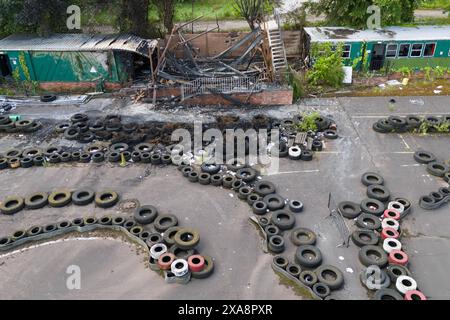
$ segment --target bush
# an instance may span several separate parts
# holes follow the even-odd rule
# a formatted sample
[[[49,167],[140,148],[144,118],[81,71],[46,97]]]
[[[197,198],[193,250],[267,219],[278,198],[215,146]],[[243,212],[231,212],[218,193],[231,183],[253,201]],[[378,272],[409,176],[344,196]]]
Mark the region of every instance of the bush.
[[[335,88],[341,87],[345,76],[343,68],[343,60],[342,56],[343,50],[343,45],[334,46],[330,43],[321,43],[312,45],[311,52],[311,56],[313,60],[313,64],[307,75],[308,81],[312,86],[329,86]]]

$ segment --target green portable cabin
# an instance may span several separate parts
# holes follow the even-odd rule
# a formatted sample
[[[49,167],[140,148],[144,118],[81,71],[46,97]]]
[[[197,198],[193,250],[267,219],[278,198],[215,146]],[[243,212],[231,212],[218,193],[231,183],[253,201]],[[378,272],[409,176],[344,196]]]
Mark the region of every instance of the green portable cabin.
[[[407,67],[411,68],[438,67],[450,68],[450,26],[418,26],[416,27],[390,27],[381,29],[367,30],[358,30],[349,28],[335,27],[323,27],[305,28],[306,45],[305,48],[308,48],[315,43],[322,43],[327,42],[335,44],[342,44],[344,49],[343,55],[346,65],[351,66],[355,60],[366,54],[368,58],[364,62],[370,71],[374,71],[382,69],[384,67],[396,68]]]
[[[135,36],[125,35],[98,35],[76,34],[60,34],[46,37],[15,35],[0,40],[0,76],[6,77],[19,74],[21,80],[27,80],[36,81],[42,87],[59,87],[70,88],[92,87],[100,83],[114,87],[119,87],[143,75],[150,76],[150,60],[155,58],[154,54],[157,44],[157,40],[146,40]]]

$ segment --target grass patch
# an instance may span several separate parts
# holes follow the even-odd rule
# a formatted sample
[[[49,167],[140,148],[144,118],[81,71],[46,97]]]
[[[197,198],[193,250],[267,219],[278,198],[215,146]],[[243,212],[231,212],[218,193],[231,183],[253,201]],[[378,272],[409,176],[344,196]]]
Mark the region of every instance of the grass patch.
[[[450,5],[449,4],[448,0],[422,0],[420,1],[419,2],[419,9],[448,9]]]
[[[202,20],[208,21],[221,20],[234,20],[241,19],[240,15],[234,8],[234,0],[198,0],[194,1],[194,10],[192,10],[192,1],[186,0],[176,5],[175,14],[175,22],[188,21],[203,14]],[[157,21],[158,19],[157,13],[155,8],[151,6],[149,16],[151,21]]]

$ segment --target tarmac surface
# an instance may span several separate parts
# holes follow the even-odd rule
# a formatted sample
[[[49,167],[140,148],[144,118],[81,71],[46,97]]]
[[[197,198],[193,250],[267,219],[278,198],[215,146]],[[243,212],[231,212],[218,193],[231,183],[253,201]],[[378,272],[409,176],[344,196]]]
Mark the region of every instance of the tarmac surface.
[[[271,268],[272,255],[263,253],[261,238],[257,230],[248,220],[252,211],[229,190],[189,183],[174,167],[163,168],[138,164],[122,168],[111,165],[79,164],[50,167],[0,171],[0,198],[40,191],[50,191],[60,187],[75,189],[88,186],[94,190],[112,189],[118,192],[123,200],[137,199],[140,204],[154,204],[161,212],[175,214],[182,225],[198,229],[201,234],[199,251],[215,258],[215,273],[207,280],[195,280],[186,285],[169,285],[156,273],[147,268],[147,254],[133,244],[116,235],[98,235],[66,237],[13,252],[0,253],[0,299],[174,299],[178,300],[201,299],[305,299],[283,283]],[[442,159],[450,158],[450,135],[377,134],[371,127],[377,119],[393,114],[450,114],[450,97],[400,97],[394,107],[389,107],[389,98],[350,98],[304,100],[302,104],[283,107],[245,110],[230,108],[156,108],[149,105],[125,106],[124,102],[96,99],[81,107],[18,107],[14,112],[25,117],[67,119],[74,113],[87,111],[92,115],[99,115],[103,112],[119,112],[143,121],[158,119],[188,121],[199,119],[211,121],[216,114],[234,113],[249,117],[262,112],[282,119],[305,110],[319,109],[323,114],[333,116],[338,125],[340,138],[327,144],[325,149],[310,163],[281,159],[280,172],[264,178],[275,183],[279,194],[289,199],[299,199],[305,203],[305,211],[297,215],[297,226],[310,228],[318,234],[318,245],[324,257],[324,263],[338,266],[345,275],[345,288],[332,294],[335,299],[367,299],[371,297],[359,281],[359,274],[363,267],[358,260],[358,249],[352,242],[348,248],[341,245],[344,241],[333,219],[329,217],[328,201],[331,194],[331,209],[335,208],[338,202],[348,200],[358,202],[367,196],[359,178],[366,171],[376,171],[383,175],[392,194],[410,199],[414,210],[402,223],[404,234],[402,241],[411,261],[409,267],[421,290],[431,299],[450,299],[450,278],[447,271],[450,264],[450,209],[448,205],[438,210],[427,212],[418,206],[419,197],[446,185],[443,180],[428,175],[425,168],[414,161],[413,154],[419,147],[432,152]],[[46,208],[36,211],[23,211],[13,216],[0,215],[0,235],[8,235],[18,230],[83,216],[130,215],[118,206],[106,211],[92,206],[79,208],[72,205],[61,209]],[[43,147],[56,141],[22,137],[1,135],[0,151],[18,146],[23,148],[31,144]],[[77,265],[81,270],[81,290],[69,290],[66,285],[68,266]],[[286,255],[293,260],[295,248],[287,239]],[[354,230],[354,222],[345,220],[349,229]],[[70,145],[68,141],[58,141],[64,145]]]

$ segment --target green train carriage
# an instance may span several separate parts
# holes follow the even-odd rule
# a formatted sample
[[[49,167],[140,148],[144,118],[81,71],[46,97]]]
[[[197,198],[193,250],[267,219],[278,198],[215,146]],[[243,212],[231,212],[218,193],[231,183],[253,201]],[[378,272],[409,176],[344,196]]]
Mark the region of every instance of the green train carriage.
[[[358,30],[349,28],[337,27],[327,27],[305,28],[305,48],[309,48],[316,43],[323,43],[342,44],[344,49],[343,54],[345,61],[345,65],[351,66],[355,60],[365,56],[363,60],[364,66],[371,71],[376,71],[386,68],[396,69],[406,67],[413,69],[420,69],[426,67],[439,68],[450,68],[450,26],[418,26],[416,27],[391,27],[382,29],[366,30]],[[358,69],[362,69],[361,64]],[[306,55],[309,55],[308,49]]]

